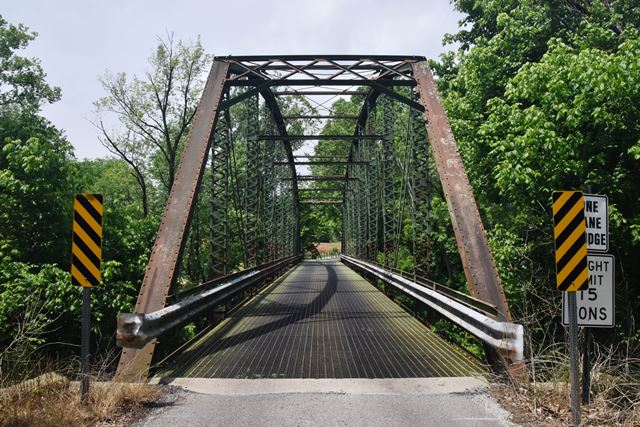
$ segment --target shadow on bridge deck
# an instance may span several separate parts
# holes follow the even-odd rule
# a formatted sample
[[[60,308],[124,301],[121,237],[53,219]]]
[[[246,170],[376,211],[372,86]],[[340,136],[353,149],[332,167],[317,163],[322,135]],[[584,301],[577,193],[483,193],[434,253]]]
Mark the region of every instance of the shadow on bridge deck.
[[[208,333],[188,346],[165,367],[156,374],[156,378],[177,377],[226,378],[394,378],[470,376],[486,372],[481,365],[461,349],[436,335],[357,274],[336,260],[303,262],[280,283],[272,285]]]

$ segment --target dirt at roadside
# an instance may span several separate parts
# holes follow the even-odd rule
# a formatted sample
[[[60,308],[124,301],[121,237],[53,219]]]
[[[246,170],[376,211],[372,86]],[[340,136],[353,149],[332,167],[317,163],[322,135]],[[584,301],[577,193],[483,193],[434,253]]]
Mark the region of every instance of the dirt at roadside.
[[[491,395],[500,403],[503,408],[512,414],[510,421],[520,426],[543,427],[567,426],[572,424],[570,401],[568,390],[538,390],[535,394],[525,388],[499,384],[493,384],[490,388]],[[603,400],[597,400],[588,405],[582,405],[581,410],[581,416],[582,426],[640,426],[640,408],[615,409],[609,406]]]

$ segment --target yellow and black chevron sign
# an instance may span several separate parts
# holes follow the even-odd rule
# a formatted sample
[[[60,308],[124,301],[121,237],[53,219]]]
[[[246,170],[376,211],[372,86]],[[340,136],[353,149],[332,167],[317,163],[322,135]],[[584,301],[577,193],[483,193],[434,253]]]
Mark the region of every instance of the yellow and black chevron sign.
[[[85,193],[75,195],[74,202],[73,234],[72,243],[72,259],[71,272],[73,284],[85,287],[98,287],[101,282],[102,233],[103,205],[103,198],[101,194],[93,194]]]
[[[578,191],[562,191],[553,193],[553,208],[555,249],[557,280],[558,290],[572,292],[588,289],[589,276],[587,258],[586,225],[584,211],[585,206],[583,193]]]

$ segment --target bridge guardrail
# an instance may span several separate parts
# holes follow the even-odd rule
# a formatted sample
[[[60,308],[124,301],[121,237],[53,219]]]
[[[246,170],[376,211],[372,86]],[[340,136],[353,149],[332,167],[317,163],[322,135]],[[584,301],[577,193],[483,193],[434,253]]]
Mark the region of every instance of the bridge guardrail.
[[[301,256],[292,256],[251,269],[208,282],[193,289],[199,289],[195,294],[189,289],[189,296],[184,299],[159,310],[148,313],[120,313],[117,318],[117,328],[116,337],[118,346],[123,347],[142,348],[153,339],[197,316],[209,308],[233,295],[247,287],[270,277],[300,261]],[[218,285],[211,289],[210,285]]]
[[[494,318],[498,315],[498,310],[496,306],[469,295],[421,276],[417,276],[412,273],[395,268],[387,266],[386,269],[401,276],[402,277],[410,280],[413,279],[417,283],[423,286],[430,288],[435,291],[448,296],[456,301],[468,306],[489,316]],[[386,267],[378,263],[369,263],[384,269]]]
[[[463,304],[442,293],[419,284],[398,274],[375,265],[341,254],[341,261],[354,269],[364,271],[397,288],[426,304],[450,320],[491,346],[504,351],[513,362],[523,360],[524,334],[523,326],[514,323],[498,321]]]

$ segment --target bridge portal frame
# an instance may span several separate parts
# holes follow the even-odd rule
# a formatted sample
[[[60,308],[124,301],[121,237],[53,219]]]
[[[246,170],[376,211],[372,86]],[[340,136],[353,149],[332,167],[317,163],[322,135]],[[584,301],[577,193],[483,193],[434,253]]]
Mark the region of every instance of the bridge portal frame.
[[[467,282],[472,295],[497,307],[497,320],[510,321],[511,315],[472,190],[448,120],[438,94],[436,83],[424,57],[418,56],[321,55],[287,55],[283,56],[237,56],[215,57],[211,68],[167,203],[135,307],[135,313],[147,313],[162,309],[175,283],[195,205],[196,193],[200,185],[220,113],[239,102],[260,94],[271,114],[286,153],[289,168],[296,226],[295,254],[301,253],[300,232],[300,202],[296,169],[285,120],[277,101],[281,96],[321,93],[338,96],[355,94],[364,96],[361,112],[356,121],[350,154],[348,162],[356,165],[359,159],[355,155],[359,142],[368,137],[364,134],[369,114],[381,95],[406,105],[421,112],[450,215]],[[156,343],[155,339],[141,349],[125,348],[119,362],[116,381],[141,381],[147,377]],[[415,87],[419,101],[395,91],[395,87]],[[223,99],[223,93],[231,87],[246,87],[245,91],[232,98]],[[368,91],[353,91],[358,86],[368,87]]]

